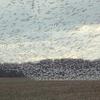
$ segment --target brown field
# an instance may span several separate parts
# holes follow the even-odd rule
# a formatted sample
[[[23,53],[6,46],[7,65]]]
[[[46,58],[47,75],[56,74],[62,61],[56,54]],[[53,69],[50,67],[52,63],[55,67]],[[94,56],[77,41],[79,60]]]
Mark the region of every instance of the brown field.
[[[15,78],[1,78],[0,81],[0,100],[100,100],[100,81],[36,81],[27,79]]]

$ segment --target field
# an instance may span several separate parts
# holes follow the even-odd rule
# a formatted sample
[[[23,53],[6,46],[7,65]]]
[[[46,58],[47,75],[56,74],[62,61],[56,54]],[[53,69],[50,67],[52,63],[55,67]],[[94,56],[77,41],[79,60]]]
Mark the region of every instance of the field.
[[[27,79],[19,78],[1,78],[0,81],[0,100],[100,100],[100,81],[36,81]]]

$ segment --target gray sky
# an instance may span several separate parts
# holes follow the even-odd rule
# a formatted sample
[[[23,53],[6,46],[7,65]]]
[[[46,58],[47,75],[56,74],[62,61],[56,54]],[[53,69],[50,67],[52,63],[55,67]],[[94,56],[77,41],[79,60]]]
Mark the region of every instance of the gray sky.
[[[0,0],[0,62],[20,62],[35,61],[43,59],[52,58],[50,59],[61,58],[75,58],[92,59],[96,59],[100,58],[100,0]]]

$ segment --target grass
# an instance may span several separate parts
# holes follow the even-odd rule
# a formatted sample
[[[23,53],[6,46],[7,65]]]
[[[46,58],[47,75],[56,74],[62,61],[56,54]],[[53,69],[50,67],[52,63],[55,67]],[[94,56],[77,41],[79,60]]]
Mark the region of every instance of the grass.
[[[1,78],[0,81],[0,100],[100,100],[100,81],[36,81],[27,79],[19,78]]]

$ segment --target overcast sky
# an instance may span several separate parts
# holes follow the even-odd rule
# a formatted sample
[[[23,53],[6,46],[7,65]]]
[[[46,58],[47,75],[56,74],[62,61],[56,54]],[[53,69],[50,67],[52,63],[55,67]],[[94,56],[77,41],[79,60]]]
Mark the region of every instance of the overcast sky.
[[[57,59],[64,58],[80,58],[93,60],[94,59],[99,59],[100,57],[100,0],[0,0],[0,62],[19,62],[38,61],[44,59],[48,59],[48,58],[52,59],[59,58]]]

